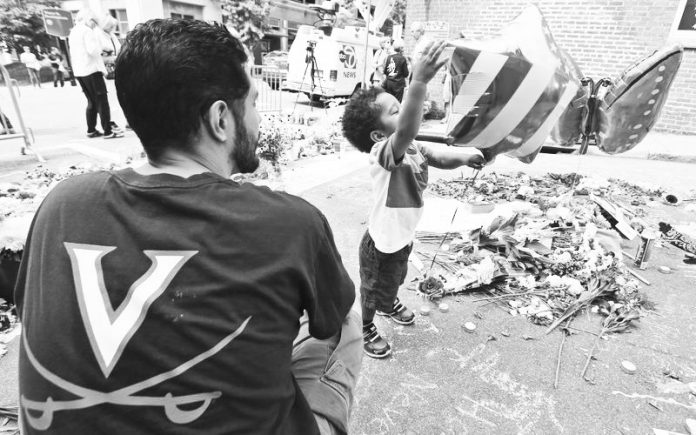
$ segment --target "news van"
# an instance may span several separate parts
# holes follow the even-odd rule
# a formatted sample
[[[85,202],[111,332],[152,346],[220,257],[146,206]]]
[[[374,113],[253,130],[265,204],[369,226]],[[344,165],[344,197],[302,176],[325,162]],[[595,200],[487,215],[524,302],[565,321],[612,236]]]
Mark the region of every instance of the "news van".
[[[364,72],[369,80],[372,73],[373,54],[379,45],[378,37],[373,34],[369,34],[367,59],[365,55],[366,29],[362,27],[347,26],[343,28],[332,28],[329,36],[313,26],[303,25],[298,28],[297,35],[289,50],[288,59],[289,68],[286,83],[284,89],[293,92],[301,92],[317,101],[338,97],[349,97],[362,85]],[[316,70],[314,78],[314,86],[312,90],[312,74],[311,52],[316,60]],[[367,61],[367,69],[363,68]]]

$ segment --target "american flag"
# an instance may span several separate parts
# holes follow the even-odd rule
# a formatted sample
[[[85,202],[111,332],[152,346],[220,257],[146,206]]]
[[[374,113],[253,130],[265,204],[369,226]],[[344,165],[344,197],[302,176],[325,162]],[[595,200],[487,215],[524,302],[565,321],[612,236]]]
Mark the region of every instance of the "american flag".
[[[453,98],[450,119],[448,123],[448,142],[453,145],[477,147],[489,159],[503,153],[527,161],[533,160],[556,123],[576,95],[580,87],[579,83],[563,70],[560,63],[532,63],[519,53],[504,54],[474,49],[461,45],[456,47],[450,65],[452,81]]]
[[[486,41],[456,41],[449,68],[452,94],[451,113],[447,127],[447,142],[452,145],[478,148],[489,161],[501,153],[530,164],[537,155],[550,134],[553,142],[562,145],[573,145],[590,124],[599,149],[611,154],[627,151],[636,146],[654,125],[667,98],[667,93],[681,63],[683,49],[679,46],[666,47],[633,64],[618,78],[609,82],[606,94],[597,95],[597,109],[590,111],[588,105],[591,89],[582,85],[583,74],[569,55],[557,45],[543,16],[537,6],[529,6],[503,29],[499,38]]]

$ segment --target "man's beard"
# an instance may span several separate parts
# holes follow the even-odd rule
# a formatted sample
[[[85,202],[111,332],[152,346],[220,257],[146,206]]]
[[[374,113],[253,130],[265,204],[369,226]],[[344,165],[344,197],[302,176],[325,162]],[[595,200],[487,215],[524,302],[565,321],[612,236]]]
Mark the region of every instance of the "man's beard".
[[[235,144],[231,157],[237,168],[240,173],[253,173],[259,166],[259,158],[256,153],[256,149],[258,145],[258,136],[253,138],[248,133],[242,118],[241,122],[237,122]]]

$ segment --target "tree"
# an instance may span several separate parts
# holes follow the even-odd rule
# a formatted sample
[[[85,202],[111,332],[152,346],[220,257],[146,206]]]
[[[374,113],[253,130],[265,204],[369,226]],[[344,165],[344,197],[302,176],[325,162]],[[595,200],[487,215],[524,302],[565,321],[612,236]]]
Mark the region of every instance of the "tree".
[[[46,34],[41,10],[48,7],[59,7],[58,2],[53,0],[25,0],[21,1],[7,0],[0,0],[0,38],[8,47],[16,50],[21,53],[22,47],[26,45],[33,48],[37,44],[43,47],[49,46],[52,41],[52,36]]]
[[[395,0],[389,19],[396,25],[398,24],[403,25],[405,22],[406,12],[407,0]]]
[[[241,39],[247,46],[252,47],[254,43],[263,38],[265,32],[269,29],[265,18],[269,15],[270,9],[270,0],[221,0],[220,4],[225,22],[229,24],[238,31]]]
[[[395,0],[389,16],[383,25],[382,30],[387,28],[391,29],[392,26],[404,25],[405,20],[407,0]],[[354,13],[356,9],[355,0],[339,0],[340,6],[345,9]],[[373,9],[375,1],[373,0]]]

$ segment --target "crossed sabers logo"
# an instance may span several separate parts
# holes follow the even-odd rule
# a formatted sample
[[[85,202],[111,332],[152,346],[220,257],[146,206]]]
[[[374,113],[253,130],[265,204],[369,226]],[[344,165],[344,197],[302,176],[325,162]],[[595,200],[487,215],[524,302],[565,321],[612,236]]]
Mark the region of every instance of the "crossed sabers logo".
[[[106,246],[64,243],[70,257],[80,311],[91,346],[104,376],[108,378],[128,342],[141,325],[150,306],[164,291],[181,268],[198,251],[143,251],[152,262],[148,271],[131,286],[126,297],[117,309],[113,310],[104,283],[101,258],[117,248]],[[46,430],[51,426],[55,412],[82,409],[104,404],[163,407],[166,416],[172,423],[183,424],[193,422],[205,412],[213,400],[221,396],[221,391],[206,392],[174,397],[170,392],[161,397],[135,395],[142,391],[176,377],[219,352],[243,332],[252,317],[248,317],[236,330],[219,341],[216,345],[173,369],[115,391],[105,392],[82,387],[64,379],[53,373],[41,364],[32,352],[24,330],[22,338],[28,359],[37,372],[54,385],[78,397],[78,399],[55,401],[50,396],[44,401],[35,401],[21,395],[20,403],[27,421],[35,430]],[[201,404],[193,409],[181,410],[181,406],[189,407],[197,402]]]

